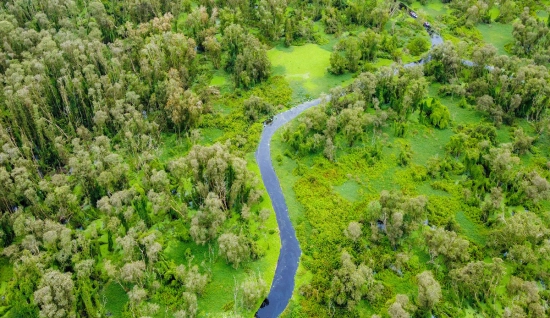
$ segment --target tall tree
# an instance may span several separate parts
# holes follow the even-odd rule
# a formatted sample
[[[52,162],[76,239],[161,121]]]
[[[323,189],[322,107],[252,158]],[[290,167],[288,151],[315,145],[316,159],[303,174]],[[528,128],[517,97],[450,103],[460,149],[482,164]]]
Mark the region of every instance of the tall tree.
[[[422,309],[430,311],[442,298],[441,287],[437,280],[434,279],[432,272],[428,271],[425,271],[420,274],[416,276],[418,283],[418,298],[419,304]]]
[[[37,289],[34,294],[34,301],[40,308],[40,316],[49,318],[60,317],[76,317],[75,312],[75,298],[74,283],[71,276],[71,273],[62,273],[58,271],[52,270],[45,273]]]

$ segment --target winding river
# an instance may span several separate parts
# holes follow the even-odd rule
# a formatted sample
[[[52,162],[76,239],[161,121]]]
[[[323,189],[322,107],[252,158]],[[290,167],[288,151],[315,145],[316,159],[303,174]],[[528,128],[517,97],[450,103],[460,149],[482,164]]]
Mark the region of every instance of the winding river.
[[[322,99],[315,99],[301,104],[283,113],[276,115],[271,123],[265,126],[261,136],[260,144],[255,154],[257,162],[259,166],[263,182],[270,197],[275,211],[280,233],[281,247],[274,278],[268,296],[256,314],[256,317],[263,318],[274,318],[279,316],[285,309],[293,293],[295,281],[295,275],[298,267],[301,251],[296,235],[288,214],[288,210],[282,190],[271,161],[270,144],[271,138],[278,129],[296,117],[304,111],[319,104]],[[431,39],[432,47],[443,43],[443,39],[438,34],[432,34]],[[423,64],[423,60],[406,64],[405,67],[410,67]]]
[[[263,182],[270,197],[275,211],[280,234],[281,244],[280,254],[278,260],[275,274],[268,297],[255,315],[260,318],[277,317],[284,311],[293,293],[295,277],[301,253],[300,247],[293,227],[288,214],[288,210],[279,181],[274,170],[271,159],[270,146],[271,138],[278,129],[307,109],[320,104],[321,99],[317,99],[299,105],[283,113],[276,115],[271,124],[266,125],[262,133],[260,143],[256,153],[256,159],[259,166]]]

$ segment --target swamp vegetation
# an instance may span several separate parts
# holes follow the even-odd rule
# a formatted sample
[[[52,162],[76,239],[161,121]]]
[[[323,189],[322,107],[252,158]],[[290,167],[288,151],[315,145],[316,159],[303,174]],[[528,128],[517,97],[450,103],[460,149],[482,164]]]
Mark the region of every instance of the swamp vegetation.
[[[549,314],[550,254],[550,166],[549,162],[550,44],[548,1],[523,0],[487,1],[404,1],[419,14],[416,20],[399,2],[370,0],[257,0],[108,1],[104,0],[7,0],[0,3],[0,317],[252,317],[268,293],[279,255],[280,240],[271,202],[265,191],[253,156],[265,121],[277,113],[326,92],[332,96],[279,131],[272,143],[273,161],[303,253],[293,298],[284,317],[464,317],[468,316],[543,317]],[[447,42],[430,49],[430,38],[422,24],[426,20]],[[402,65],[430,55],[429,63],[405,69]]]

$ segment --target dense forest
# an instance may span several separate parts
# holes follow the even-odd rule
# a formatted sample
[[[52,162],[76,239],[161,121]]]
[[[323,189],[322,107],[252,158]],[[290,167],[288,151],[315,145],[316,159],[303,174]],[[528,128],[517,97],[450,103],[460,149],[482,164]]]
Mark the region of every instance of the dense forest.
[[[268,252],[276,257],[278,242],[272,211],[256,175],[244,158],[247,151],[254,148],[255,136],[249,141],[243,127],[272,106],[262,109],[255,103],[280,105],[287,102],[289,89],[279,80],[268,81],[262,91],[268,93],[277,87],[278,92],[260,100],[261,95],[245,99],[251,92],[220,95],[220,89],[210,85],[212,73],[222,67],[234,82],[233,87],[246,89],[269,78],[270,67],[265,48],[240,20],[241,10],[222,9],[230,5],[211,3],[128,1],[9,1],[1,3],[1,49],[0,138],[2,147],[0,172],[2,271],[2,313],[8,317],[42,317],[159,316],[192,317],[201,312],[228,310],[240,313],[252,312],[263,299],[274,269],[274,258],[257,263]],[[236,133],[214,144],[202,145],[201,126],[225,127]],[[210,289],[220,289],[220,274],[223,270],[225,301],[218,309],[199,299]],[[218,101],[240,106],[234,120],[220,122],[212,107]],[[246,111],[242,99],[250,102]]]
[[[275,216],[253,157],[263,126],[274,115],[324,91],[331,94],[321,105],[306,112],[277,135],[272,147],[274,161],[302,249],[302,258],[293,300],[284,315],[291,317],[349,316],[354,317],[456,317],[465,316],[544,317],[549,314],[550,254],[550,114],[550,25],[548,1],[523,0],[481,1],[281,0],[180,0],[172,1],[42,0],[6,0],[0,6],[0,317],[156,317],[253,316],[266,296],[275,271],[280,244]],[[510,30],[506,43],[491,43],[482,32],[505,33]],[[435,46],[421,21],[430,21],[433,33],[448,41]],[[296,76],[291,73],[296,63],[320,63]],[[291,57],[286,67],[274,63],[280,51]],[[300,48],[315,49],[308,60],[295,57]],[[428,62],[411,68],[402,65],[423,58]],[[405,4],[418,9],[419,19],[413,18]]]

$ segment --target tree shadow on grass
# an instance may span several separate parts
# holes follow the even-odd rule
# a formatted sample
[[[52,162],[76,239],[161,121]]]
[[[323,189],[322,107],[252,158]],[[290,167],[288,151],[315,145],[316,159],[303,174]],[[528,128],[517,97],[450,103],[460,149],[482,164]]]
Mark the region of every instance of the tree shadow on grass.
[[[283,65],[276,65],[271,67],[273,77],[274,76],[279,75],[283,75],[283,77],[286,73],[286,67]]]

